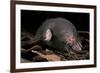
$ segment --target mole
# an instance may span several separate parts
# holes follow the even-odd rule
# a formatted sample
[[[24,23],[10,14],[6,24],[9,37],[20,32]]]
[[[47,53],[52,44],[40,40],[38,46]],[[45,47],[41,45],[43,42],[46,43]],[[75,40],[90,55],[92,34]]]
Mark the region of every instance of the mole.
[[[60,17],[55,17],[57,18],[51,18],[44,21],[43,23],[38,29],[35,36],[35,39],[41,40],[48,46],[54,50],[61,52],[66,52],[71,49],[77,51],[81,51],[82,49],[82,45],[80,40],[79,39],[78,33],[76,28],[74,24],[73,24],[68,20],[64,18]]]

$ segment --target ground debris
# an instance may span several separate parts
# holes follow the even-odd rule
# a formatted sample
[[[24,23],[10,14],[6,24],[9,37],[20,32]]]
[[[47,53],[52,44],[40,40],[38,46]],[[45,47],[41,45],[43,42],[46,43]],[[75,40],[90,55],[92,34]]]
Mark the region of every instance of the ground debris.
[[[82,37],[81,36],[81,40],[83,45],[84,46],[82,51],[81,52],[77,52],[72,50],[66,53],[60,54],[56,52],[53,52],[55,51],[48,49],[50,48],[45,48],[37,43],[38,44],[32,45],[31,42],[34,38],[31,33],[23,32],[22,31],[21,41],[21,45],[22,43],[21,48],[21,56],[22,60],[21,58],[22,61],[20,62],[24,62],[24,59],[26,63],[26,61],[33,62],[40,62],[55,61],[59,61],[74,60],[84,60],[89,59],[89,40],[88,42],[89,39],[85,36],[86,37]],[[89,36],[87,35],[90,35],[86,32],[86,34],[85,34],[85,32],[81,32],[81,35],[84,36],[84,33],[85,35]]]

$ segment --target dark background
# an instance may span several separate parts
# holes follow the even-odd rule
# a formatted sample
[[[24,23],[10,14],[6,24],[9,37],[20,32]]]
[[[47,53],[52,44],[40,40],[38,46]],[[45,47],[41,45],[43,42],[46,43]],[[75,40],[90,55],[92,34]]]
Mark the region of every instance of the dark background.
[[[21,10],[21,31],[36,32],[39,26],[47,19],[52,18],[61,17],[65,18],[73,23],[78,31],[81,31],[79,30],[84,31],[89,31],[89,13],[82,13],[68,12],[60,12],[46,11],[41,11],[27,10]]]

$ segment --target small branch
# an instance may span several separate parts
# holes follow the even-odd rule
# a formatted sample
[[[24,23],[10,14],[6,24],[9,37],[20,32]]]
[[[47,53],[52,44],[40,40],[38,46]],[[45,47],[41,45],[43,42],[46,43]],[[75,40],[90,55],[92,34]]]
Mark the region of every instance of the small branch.
[[[32,50],[32,52],[37,54],[43,58],[47,59],[49,61],[60,61],[61,59],[62,58],[54,54],[49,55],[45,55],[37,51]]]
[[[89,34],[89,32],[85,31],[78,31],[78,33],[85,33]]]
[[[36,45],[32,47],[31,48],[26,50],[22,48],[21,47],[21,52],[24,53],[26,53],[36,48],[38,48],[43,49],[38,45]]]

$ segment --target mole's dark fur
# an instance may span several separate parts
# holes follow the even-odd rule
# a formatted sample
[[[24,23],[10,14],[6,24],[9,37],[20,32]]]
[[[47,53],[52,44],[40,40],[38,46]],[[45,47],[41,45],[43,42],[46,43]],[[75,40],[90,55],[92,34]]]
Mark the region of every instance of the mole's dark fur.
[[[69,21],[66,19],[62,18],[58,17],[60,18],[52,18],[45,21],[43,23],[39,28],[37,31],[36,35],[35,36],[36,39],[40,39],[44,42],[45,42],[46,45],[58,51],[66,51],[70,49],[73,49],[77,51],[80,51],[82,46],[81,45],[81,44],[78,38],[78,34],[76,29],[74,25],[75,24],[73,24]]]

